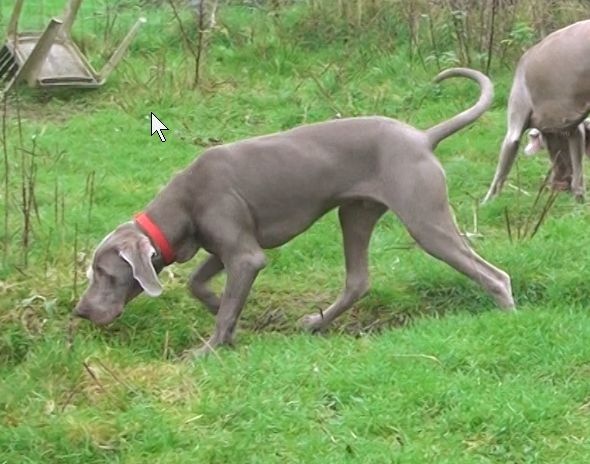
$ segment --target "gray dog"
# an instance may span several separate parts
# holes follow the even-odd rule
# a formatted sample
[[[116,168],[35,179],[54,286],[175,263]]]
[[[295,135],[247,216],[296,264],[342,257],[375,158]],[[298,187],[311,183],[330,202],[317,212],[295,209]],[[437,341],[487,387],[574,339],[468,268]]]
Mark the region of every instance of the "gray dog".
[[[368,291],[368,245],[375,223],[389,209],[399,217],[418,244],[431,255],[447,263],[482,286],[502,308],[509,310],[514,307],[509,276],[477,255],[460,235],[453,219],[448,202],[444,172],[433,151],[439,142],[477,119],[492,104],[493,86],[487,77],[473,69],[455,68],[438,74],[436,82],[456,75],[476,80],[481,88],[480,98],[473,107],[425,131],[418,130],[400,122],[383,117],[358,117],[302,126],[285,132],[245,140],[209,149],[170,182],[134,221],[120,225],[98,245],[88,272],[89,286],[75,309],[75,314],[99,324],[109,323],[122,313],[124,305],[142,291],[156,297],[163,290],[156,274],[167,264],[190,260],[201,247],[211,254],[190,278],[190,290],[216,317],[215,333],[198,352],[206,352],[221,344],[231,344],[237,320],[258,272],[265,266],[265,249],[280,246],[304,231],[328,211],[337,208],[342,229],[346,268],[345,288],[335,303],[322,313],[308,315],[301,323],[311,331],[321,330]],[[221,298],[207,287],[210,279],[223,270],[228,274],[225,288]]]
[[[502,145],[496,172],[490,187],[484,199],[484,203],[500,192],[517,154],[520,138],[527,128],[537,128],[547,140],[550,153],[553,159],[557,147],[566,147],[570,160],[563,161],[553,177],[562,182],[567,170],[571,168],[571,190],[578,202],[584,199],[584,182],[582,168],[582,160],[585,147],[583,122],[590,110],[590,20],[578,22],[554,32],[528,50],[521,58],[517,66],[508,104],[508,127]]]

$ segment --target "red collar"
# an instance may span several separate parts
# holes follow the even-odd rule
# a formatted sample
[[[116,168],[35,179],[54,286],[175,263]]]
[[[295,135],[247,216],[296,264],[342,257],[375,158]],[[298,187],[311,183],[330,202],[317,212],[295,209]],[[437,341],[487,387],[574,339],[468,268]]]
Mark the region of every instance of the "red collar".
[[[175,261],[175,254],[171,245],[161,230],[144,211],[135,215],[134,219],[136,223],[150,239],[154,245],[158,248],[166,265],[170,264]]]

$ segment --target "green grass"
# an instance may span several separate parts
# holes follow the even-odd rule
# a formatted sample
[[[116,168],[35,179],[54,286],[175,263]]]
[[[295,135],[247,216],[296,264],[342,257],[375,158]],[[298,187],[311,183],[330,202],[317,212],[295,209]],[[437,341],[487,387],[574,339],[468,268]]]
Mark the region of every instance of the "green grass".
[[[293,40],[283,31],[296,28],[298,10],[271,20],[263,11],[234,7],[222,10],[220,29],[212,35],[203,87],[190,90],[192,64],[181,51],[175,26],[166,10],[146,10],[149,21],[125,60],[102,90],[51,95],[25,90],[20,94],[21,142],[15,100],[8,108],[9,199],[1,191],[0,216],[9,211],[9,239],[0,270],[0,463],[148,463],[394,462],[399,463],[585,463],[590,453],[590,349],[588,208],[561,194],[536,236],[518,239],[516,230],[539,216],[532,208],[535,193],[548,168],[547,156],[520,160],[503,195],[486,207],[477,207],[493,175],[505,124],[505,107],[512,69],[493,69],[496,94],[494,107],[471,127],[443,142],[436,152],[446,170],[451,201],[461,230],[474,233],[473,246],[487,259],[511,273],[518,314],[501,314],[481,288],[415,247],[402,225],[390,214],[378,224],[371,245],[372,291],[323,336],[300,333],[295,322],[303,315],[326,307],[337,295],[344,279],[340,232],[333,211],[286,246],[269,252],[269,264],[257,280],[239,325],[236,347],[190,364],[179,361],[178,354],[209,336],[214,320],[185,291],[186,277],[196,263],[173,266],[162,277],[167,291],[159,299],[137,298],[115,324],[101,329],[84,322],[71,326],[69,314],[85,284],[83,274],[94,247],[106,233],[141,209],[171,177],[213,141],[227,142],[342,115],[386,114],[425,129],[469,106],[478,95],[473,83],[457,79],[435,87],[429,82],[437,71],[408,63],[404,44],[376,43],[372,36],[320,44]],[[25,266],[20,209],[22,151],[35,149],[37,210]],[[94,19],[102,4],[85,1],[80,29],[92,58],[101,61],[101,20]],[[170,127],[165,145],[148,136],[148,112],[153,111]],[[126,9],[111,38],[113,45],[139,12]],[[513,239],[508,238],[504,211],[511,217]],[[88,193],[88,176],[94,176],[94,195]],[[44,1],[47,10],[62,3]],[[4,19],[10,6],[1,4]]]

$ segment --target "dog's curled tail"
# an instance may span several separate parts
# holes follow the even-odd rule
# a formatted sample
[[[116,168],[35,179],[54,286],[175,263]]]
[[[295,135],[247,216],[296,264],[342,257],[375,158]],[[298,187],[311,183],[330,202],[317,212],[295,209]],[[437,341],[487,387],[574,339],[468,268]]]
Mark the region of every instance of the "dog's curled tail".
[[[491,105],[493,99],[494,91],[493,85],[491,81],[487,76],[480,72],[469,68],[450,68],[440,73],[434,78],[434,82],[439,82],[448,78],[457,76],[470,78],[479,84],[481,92],[480,97],[475,105],[448,120],[438,124],[426,130],[426,133],[433,149],[437,146],[439,142],[454,133],[473,122],[483,114]]]

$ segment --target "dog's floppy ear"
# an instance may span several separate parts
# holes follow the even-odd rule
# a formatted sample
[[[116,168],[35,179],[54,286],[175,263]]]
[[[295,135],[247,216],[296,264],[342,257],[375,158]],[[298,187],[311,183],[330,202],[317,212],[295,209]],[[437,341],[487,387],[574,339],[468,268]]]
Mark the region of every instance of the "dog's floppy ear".
[[[541,132],[537,129],[534,128],[529,131],[528,135],[529,141],[524,150],[525,155],[532,156],[545,147],[544,137]]]
[[[133,272],[133,276],[138,282],[146,293],[150,296],[159,296],[162,292],[162,286],[158,278],[155,270],[151,261],[151,257],[155,254],[155,250],[149,241],[147,237],[143,236],[131,243],[127,243],[120,248],[119,255],[130,264]]]

